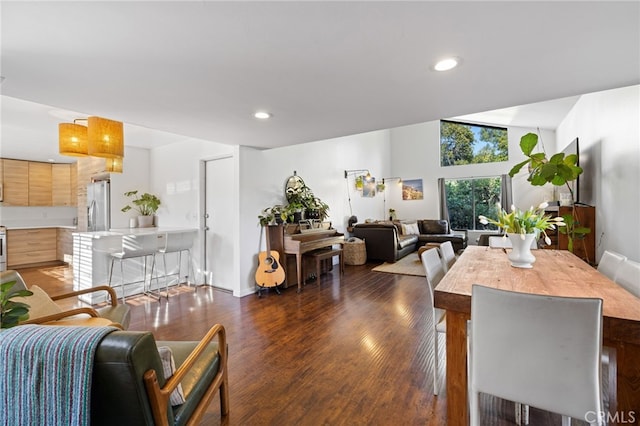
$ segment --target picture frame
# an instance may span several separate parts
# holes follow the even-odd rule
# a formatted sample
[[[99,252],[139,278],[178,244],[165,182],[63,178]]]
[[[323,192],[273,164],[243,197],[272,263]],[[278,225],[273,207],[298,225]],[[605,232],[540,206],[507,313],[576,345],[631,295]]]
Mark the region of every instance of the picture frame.
[[[402,200],[423,200],[424,196],[423,189],[423,179],[412,179],[410,180],[403,180],[402,187]]]

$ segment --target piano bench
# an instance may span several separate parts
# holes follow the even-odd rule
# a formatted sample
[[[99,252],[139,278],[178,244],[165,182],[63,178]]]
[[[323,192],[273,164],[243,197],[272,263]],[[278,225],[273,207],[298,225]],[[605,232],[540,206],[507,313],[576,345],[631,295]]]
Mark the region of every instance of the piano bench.
[[[304,256],[311,257],[315,262],[315,268],[316,276],[319,281],[322,270],[321,267],[321,262],[328,260],[332,260],[335,256],[339,256],[339,260],[340,276],[344,273],[343,249],[322,249],[314,251],[305,254]]]

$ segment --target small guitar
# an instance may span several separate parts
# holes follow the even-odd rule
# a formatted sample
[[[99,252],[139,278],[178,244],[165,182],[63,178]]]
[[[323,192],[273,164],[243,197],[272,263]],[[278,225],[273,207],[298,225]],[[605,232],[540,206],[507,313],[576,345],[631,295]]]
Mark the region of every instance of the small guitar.
[[[266,239],[267,250],[259,253],[258,258],[259,258],[258,267],[255,274],[255,279],[258,286],[262,288],[276,287],[284,282],[285,278],[285,274],[284,270],[279,262],[279,252],[270,249],[270,244],[269,239],[267,236]]]

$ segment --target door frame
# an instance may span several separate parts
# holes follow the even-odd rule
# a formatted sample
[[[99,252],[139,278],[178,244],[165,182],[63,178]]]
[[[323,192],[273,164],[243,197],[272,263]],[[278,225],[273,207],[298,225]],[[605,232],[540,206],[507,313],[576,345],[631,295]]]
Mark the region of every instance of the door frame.
[[[218,288],[226,291],[226,289],[216,287],[211,283],[207,282],[207,277],[205,273],[207,265],[207,258],[206,223],[206,218],[205,218],[207,202],[207,189],[206,185],[207,181],[206,176],[206,168],[207,162],[235,158],[235,154],[224,154],[205,158],[199,160],[199,178],[200,182],[199,197],[199,208],[198,208],[200,236],[200,263],[203,276],[203,284]]]

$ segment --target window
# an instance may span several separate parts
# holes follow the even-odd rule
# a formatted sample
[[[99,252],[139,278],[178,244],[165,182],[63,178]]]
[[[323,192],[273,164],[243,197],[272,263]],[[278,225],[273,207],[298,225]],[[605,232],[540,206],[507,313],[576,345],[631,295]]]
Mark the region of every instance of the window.
[[[496,127],[462,123],[441,120],[440,139],[441,166],[448,166],[508,161],[508,144],[507,129]]]
[[[488,177],[486,178],[450,179],[445,179],[446,196],[450,222],[452,229],[465,229],[469,230],[484,229],[498,229],[493,225],[481,225],[478,219],[479,214],[489,217],[495,217],[496,211],[496,204],[500,203],[501,187],[501,177]]]

